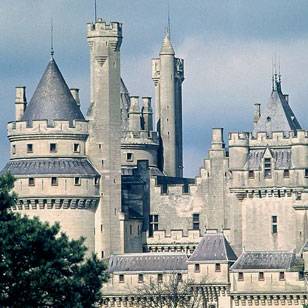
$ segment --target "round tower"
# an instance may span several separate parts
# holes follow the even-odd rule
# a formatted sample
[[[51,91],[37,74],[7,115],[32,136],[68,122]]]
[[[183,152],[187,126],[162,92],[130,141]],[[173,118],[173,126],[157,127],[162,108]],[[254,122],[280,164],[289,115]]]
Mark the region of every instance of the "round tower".
[[[175,53],[170,40],[169,34],[167,33],[164,38],[159,58],[153,59],[152,66],[152,76],[155,86],[155,110],[157,130],[160,138],[160,153],[159,161],[161,170],[167,175],[170,176],[183,177],[183,161],[182,138],[182,83],[184,79],[184,65],[183,60],[175,57]]]
[[[80,110],[78,104],[72,95],[54,59],[51,59],[30,102],[23,113],[16,112],[16,121],[8,123],[8,136],[11,148],[10,159],[2,172],[10,172],[15,176],[16,180],[14,189],[18,195],[18,201],[14,210],[31,217],[35,216],[52,224],[59,221],[62,230],[71,238],[78,239],[82,236],[86,238],[86,245],[90,254],[95,248],[94,234],[95,220],[95,213],[99,197],[99,175],[87,158],[85,143],[88,136],[88,124]],[[25,94],[18,90],[16,95],[26,101]],[[20,104],[15,107],[20,110]]]

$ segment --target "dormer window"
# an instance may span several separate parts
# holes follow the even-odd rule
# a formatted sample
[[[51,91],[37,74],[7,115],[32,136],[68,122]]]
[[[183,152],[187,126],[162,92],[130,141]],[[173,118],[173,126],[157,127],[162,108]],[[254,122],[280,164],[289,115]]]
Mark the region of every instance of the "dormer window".
[[[50,153],[56,153],[57,151],[57,144],[55,143],[51,143],[50,146]]]
[[[264,177],[267,178],[271,178],[272,176],[272,171],[271,158],[265,158],[264,161]]]

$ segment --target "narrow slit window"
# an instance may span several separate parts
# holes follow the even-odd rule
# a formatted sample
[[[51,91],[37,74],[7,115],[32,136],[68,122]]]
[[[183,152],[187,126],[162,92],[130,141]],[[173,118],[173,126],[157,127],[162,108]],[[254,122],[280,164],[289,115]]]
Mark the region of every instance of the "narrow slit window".
[[[32,177],[31,176],[28,180],[28,185],[31,186],[35,186],[35,179]]]
[[[199,230],[200,228],[200,214],[198,213],[194,213],[192,217],[193,224],[192,227],[193,230]]]
[[[74,153],[80,153],[80,144],[79,143],[75,143],[74,146]]]
[[[74,185],[76,186],[80,186],[81,185],[81,181],[80,177],[75,177],[74,180]]]
[[[57,151],[57,144],[55,143],[51,143],[50,146],[50,153],[56,153]]]
[[[271,178],[272,176],[272,171],[271,158],[265,158],[264,161],[264,177],[267,178]]]
[[[27,153],[33,153],[33,144],[27,144]]]

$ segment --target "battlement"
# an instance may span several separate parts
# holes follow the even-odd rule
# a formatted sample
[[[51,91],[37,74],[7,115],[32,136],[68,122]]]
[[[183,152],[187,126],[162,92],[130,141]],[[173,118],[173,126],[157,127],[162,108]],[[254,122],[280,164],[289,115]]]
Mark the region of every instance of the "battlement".
[[[168,231],[164,230],[153,231],[153,237],[151,237],[147,238],[147,243],[148,245],[157,243],[158,244],[172,244],[176,243],[178,244],[199,243],[202,237],[200,230],[187,230],[186,232],[183,230],[172,230]]]
[[[189,178],[174,177],[162,176],[153,176],[152,179],[152,183],[155,188],[155,190],[161,194],[162,195],[189,195],[194,192],[195,192],[197,188],[195,179]]]
[[[159,141],[157,132],[141,131],[125,131],[124,133],[123,131],[121,143],[123,144],[130,145],[128,144],[135,145],[148,145],[157,147],[159,145]]]
[[[88,33],[87,31],[88,38],[100,36],[101,37],[122,37],[122,24],[118,22],[113,22],[107,23],[109,22],[104,21],[100,18],[99,17],[95,23],[88,23],[87,26]]]
[[[260,132],[253,134],[250,132],[230,132],[228,137],[230,147],[235,146],[266,146],[266,145],[273,146],[279,145],[280,146],[299,144],[308,145],[308,131],[304,130],[299,130],[295,132],[291,131],[286,133],[282,131],[269,133],[265,132]]]
[[[84,135],[84,138],[86,138],[88,134],[88,121],[76,120],[72,122],[64,120],[55,120],[52,124],[46,120],[33,120],[31,123],[26,121],[19,121],[9,122],[7,127],[8,131],[8,135],[10,140],[15,137],[19,136],[28,135],[34,135],[38,134],[42,135],[57,134],[67,134],[72,135],[70,134]]]

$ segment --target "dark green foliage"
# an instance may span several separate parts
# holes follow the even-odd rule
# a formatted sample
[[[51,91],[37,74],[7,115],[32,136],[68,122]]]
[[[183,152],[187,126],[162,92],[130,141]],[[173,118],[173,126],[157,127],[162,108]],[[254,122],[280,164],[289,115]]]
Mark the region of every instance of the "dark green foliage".
[[[14,183],[14,178],[8,174],[0,177],[0,307],[96,307],[101,300],[101,287],[103,282],[107,281],[106,266],[93,255],[88,259],[84,259],[86,249],[83,243],[85,239],[75,240],[69,240],[65,234],[61,233],[59,225],[50,226],[46,223],[42,223],[36,218],[32,219],[12,213],[9,208],[16,202],[16,196],[10,193]]]

